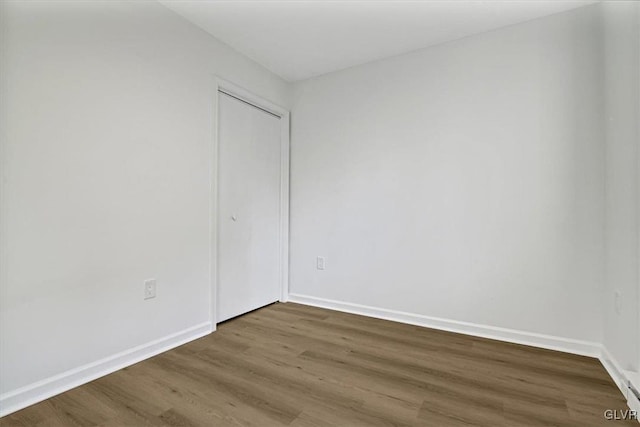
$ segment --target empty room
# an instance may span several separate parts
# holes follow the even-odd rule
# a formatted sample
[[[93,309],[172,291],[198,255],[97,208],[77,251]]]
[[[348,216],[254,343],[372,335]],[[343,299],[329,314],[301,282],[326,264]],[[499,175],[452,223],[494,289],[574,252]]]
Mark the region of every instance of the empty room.
[[[0,0],[0,426],[250,426],[254,427],[475,426],[638,426],[640,415],[640,1],[465,0],[437,1],[349,0]]]

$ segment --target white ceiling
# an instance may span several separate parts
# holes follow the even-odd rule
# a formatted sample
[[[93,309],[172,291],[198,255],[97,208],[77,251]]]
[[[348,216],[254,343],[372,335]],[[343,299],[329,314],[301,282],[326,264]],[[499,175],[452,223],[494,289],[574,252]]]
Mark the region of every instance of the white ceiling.
[[[475,34],[549,15],[589,4],[595,1],[534,0],[470,1],[463,0],[435,1],[273,1],[159,0],[165,5],[222,41],[289,81],[296,81]]]

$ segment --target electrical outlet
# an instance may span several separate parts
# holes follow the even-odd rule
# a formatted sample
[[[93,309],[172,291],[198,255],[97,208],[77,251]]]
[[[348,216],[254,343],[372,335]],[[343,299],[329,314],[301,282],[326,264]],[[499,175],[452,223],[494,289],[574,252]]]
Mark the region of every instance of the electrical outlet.
[[[318,270],[325,270],[326,263],[325,258],[325,257],[318,256],[317,259],[317,265],[316,265]]]
[[[615,312],[619,315],[621,314],[622,310],[622,296],[620,291],[616,290],[614,293],[614,306]]]
[[[149,279],[144,281],[144,298],[145,300],[153,298],[157,297],[156,296],[156,280],[154,279]]]

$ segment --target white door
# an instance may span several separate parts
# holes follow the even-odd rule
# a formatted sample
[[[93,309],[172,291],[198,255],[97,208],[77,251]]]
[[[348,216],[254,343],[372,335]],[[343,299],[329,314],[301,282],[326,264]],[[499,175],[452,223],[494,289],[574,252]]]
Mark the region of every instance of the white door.
[[[279,277],[280,203],[281,119],[273,114],[219,91],[218,146],[219,151],[218,168],[218,235],[218,279],[217,322],[223,321],[279,300],[280,293]]]

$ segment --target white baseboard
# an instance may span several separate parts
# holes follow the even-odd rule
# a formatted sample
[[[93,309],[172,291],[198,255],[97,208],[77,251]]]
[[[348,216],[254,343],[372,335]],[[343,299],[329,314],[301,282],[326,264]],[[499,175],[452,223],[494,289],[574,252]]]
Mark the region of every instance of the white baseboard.
[[[445,319],[410,313],[314,297],[290,293],[288,301],[292,302],[366,316],[447,331],[531,346],[570,353],[598,358],[601,354],[602,346],[598,343],[553,336],[510,329]]]
[[[398,311],[296,294],[289,294],[287,301],[376,318],[508,342],[599,358],[606,370],[627,400],[630,408],[640,412],[640,402],[629,390],[627,385],[629,380],[625,372],[602,344],[597,343],[484,325],[439,318]],[[0,395],[0,417],[4,416],[71,389],[206,335],[213,331],[212,322],[206,322],[184,330],[79,367]]]
[[[630,409],[634,410],[636,413],[637,419],[640,423],[640,400],[636,396],[631,393],[629,393],[627,397],[627,403]]]
[[[629,385],[631,381],[631,374],[627,371],[621,368],[620,364],[617,361],[603,345],[600,360],[606,370],[620,390],[624,397],[626,398],[629,408],[635,411],[640,417],[640,401],[630,389]],[[634,386],[638,386],[635,383]]]
[[[187,329],[93,362],[0,395],[0,417],[4,416],[51,397],[146,359],[206,335],[212,332],[212,322],[206,322]]]
[[[614,357],[610,353],[603,345],[599,359],[607,372],[613,380],[625,397],[627,397],[628,388],[627,386],[628,380],[625,375],[619,364]]]

